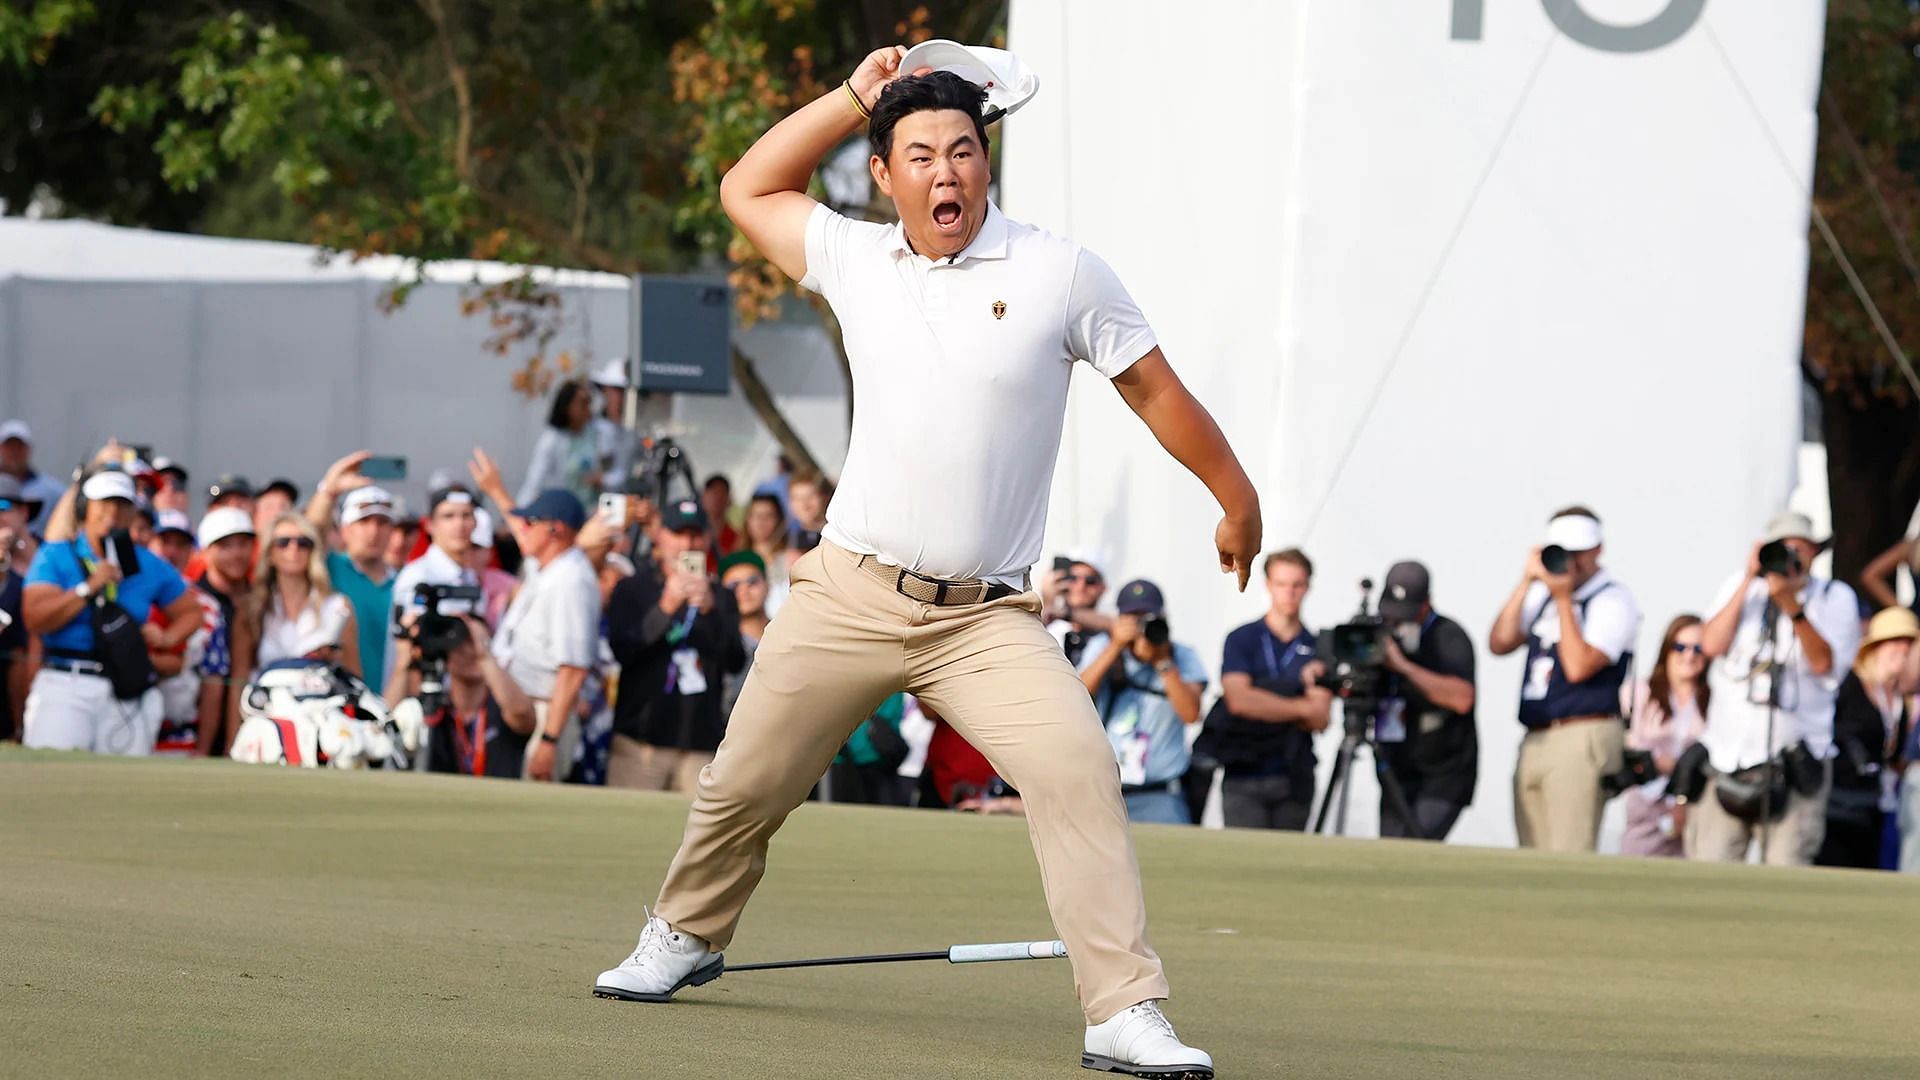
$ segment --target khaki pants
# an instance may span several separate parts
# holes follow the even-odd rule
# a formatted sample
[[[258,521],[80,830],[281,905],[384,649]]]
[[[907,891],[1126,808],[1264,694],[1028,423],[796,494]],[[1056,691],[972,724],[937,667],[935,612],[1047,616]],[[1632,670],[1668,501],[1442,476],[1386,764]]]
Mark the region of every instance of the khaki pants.
[[[1519,847],[1566,852],[1594,852],[1606,797],[1600,786],[1601,778],[1622,768],[1625,730],[1621,722],[1608,718],[1567,723],[1530,731],[1523,738],[1516,766],[1514,804]]]
[[[1021,792],[1045,894],[1057,932],[1067,944],[1079,999],[1090,1024],[1101,1022],[1137,1002],[1169,995],[1161,963],[1146,941],[1144,902],[1115,760],[1090,697],[1039,618],[1039,597],[1030,592],[982,604],[942,608],[911,600],[858,567],[856,556],[825,542],[792,567],[790,596],[764,636],[716,757],[703,771],[681,847],[662,887],[655,914],[722,949],[733,938],[742,910],[765,870],[769,840],[791,810],[804,800],[845,740],[884,698],[903,689],[916,695],[958,730]]]
[[[1811,866],[1825,839],[1825,814],[1832,778],[1832,761],[1827,761],[1821,789],[1811,797],[1790,789],[1784,816],[1769,826],[1742,820],[1727,812],[1718,802],[1714,780],[1709,780],[1699,800],[1689,803],[1684,841],[1686,858],[1712,862],[1745,862],[1751,842],[1765,838],[1765,863],[1769,865]]]
[[[611,740],[606,780],[608,787],[653,791],[695,792],[703,768],[715,758],[713,753],[659,747],[616,733]]]

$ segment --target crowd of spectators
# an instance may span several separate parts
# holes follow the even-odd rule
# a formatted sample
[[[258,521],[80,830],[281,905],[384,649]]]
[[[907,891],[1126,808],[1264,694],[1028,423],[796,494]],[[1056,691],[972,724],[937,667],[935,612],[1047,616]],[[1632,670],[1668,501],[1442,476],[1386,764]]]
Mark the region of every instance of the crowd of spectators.
[[[206,484],[203,516],[188,516],[196,489],[184,464],[111,443],[72,476],[51,477],[33,457],[33,431],[19,419],[0,426],[0,732],[33,746],[111,753],[220,756],[235,742],[247,680],[275,664],[328,664],[385,696],[431,703],[419,768],[481,776],[690,792],[713,757],[761,640],[789,594],[792,564],[820,543],[833,485],[784,461],[741,502],[724,474],[698,485],[647,475],[650,446],[626,424],[624,366],[618,363],[562,386],[517,489],[484,450],[474,450],[463,476],[438,475],[418,516],[363,472],[364,451],[334,462],[308,493],[286,478],[257,487],[231,473]],[[1608,800],[1624,802],[1624,854],[1920,870],[1920,607],[1897,602],[1895,575],[1920,571],[1920,541],[1902,541],[1866,569],[1862,593],[1810,570],[1823,546],[1803,515],[1776,517],[1703,613],[1673,616],[1653,658],[1633,657],[1643,617],[1628,585],[1607,572],[1599,515],[1577,505],[1553,515],[1483,643],[1493,656],[1525,653],[1512,801],[1520,845],[1567,851],[1594,850]],[[1473,800],[1480,781],[1475,639],[1434,607],[1431,574],[1417,561],[1394,564],[1382,579],[1372,691],[1351,699],[1353,664],[1301,619],[1314,568],[1306,552],[1285,548],[1263,559],[1268,612],[1229,633],[1212,656],[1172,633],[1161,588],[1142,578],[1113,589],[1093,556],[1063,555],[1035,580],[1049,629],[1085,685],[1108,735],[1129,815],[1138,823],[1195,824],[1215,798],[1225,826],[1302,830],[1325,808],[1315,736],[1336,722],[1378,756],[1381,836],[1443,840]],[[837,801],[1019,814],[1020,794],[926,704],[898,694],[856,725],[817,790]],[[437,616],[447,640],[426,648],[421,627]]]

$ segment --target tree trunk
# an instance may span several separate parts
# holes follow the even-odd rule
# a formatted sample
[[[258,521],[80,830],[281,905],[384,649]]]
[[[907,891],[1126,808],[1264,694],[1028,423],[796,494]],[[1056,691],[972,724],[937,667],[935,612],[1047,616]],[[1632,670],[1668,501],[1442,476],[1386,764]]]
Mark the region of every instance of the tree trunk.
[[[732,372],[749,404],[792,462],[797,473],[824,473],[820,465],[780,411],[773,396],[759,376],[751,359],[736,346],[732,350]]]
[[[1920,497],[1920,407],[1911,399],[1860,398],[1849,386],[1836,389],[1821,387],[1822,423],[1827,454],[1827,474],[1833,523],[1833,577],[1858,587],[1859,574],[1871,560],[1904,536]]]

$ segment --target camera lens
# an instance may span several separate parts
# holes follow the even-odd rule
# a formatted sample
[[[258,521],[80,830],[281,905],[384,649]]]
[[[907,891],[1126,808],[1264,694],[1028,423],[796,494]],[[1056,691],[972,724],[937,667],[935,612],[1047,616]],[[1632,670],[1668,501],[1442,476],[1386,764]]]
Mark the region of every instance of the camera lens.
[[[1570,558],[1569,552],[1564,548],[1558,545],[1548,545],[1541,550],[1540,559],[1543,568],[1550,574],[1559,575],[1567,572]]]
[[[1166,645],[1170,639],[1170,629],[1167,621],[1163,618],[1156,617],[1148,620],[1143,626],[1143,635],[1150,646],[1158,647]]]
[[[1768,574],[1791,575],[1796,573],[1801,569],[1798,557],[1784,540],[1774,540],[1762,546],[1758,554],[1758,561],[1762,573]]]

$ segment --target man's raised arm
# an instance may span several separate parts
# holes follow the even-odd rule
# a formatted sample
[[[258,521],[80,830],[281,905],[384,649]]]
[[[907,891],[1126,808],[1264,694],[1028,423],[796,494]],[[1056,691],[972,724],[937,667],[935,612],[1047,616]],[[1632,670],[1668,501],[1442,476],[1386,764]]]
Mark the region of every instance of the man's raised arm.
[[[898,66],[906,51],[902,46],[890,46],[872,52],[847,80],[779,122],[757,141],[721,180],[720,199],[728,216],[763,256],[797,282],[807,274],[805,239],[807,221],[816,203],[806,192],[813,174],[827,154],[849,135],[860,129],[880,93],[899,75]]]

